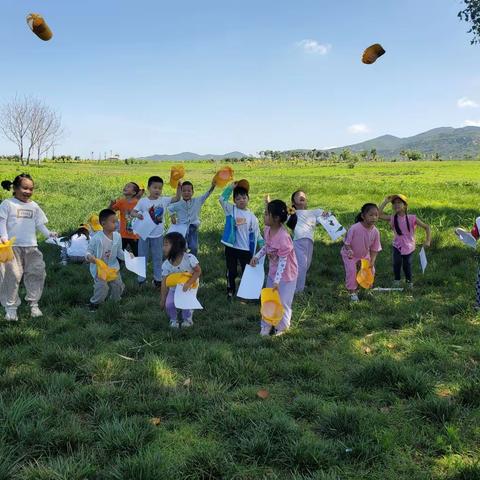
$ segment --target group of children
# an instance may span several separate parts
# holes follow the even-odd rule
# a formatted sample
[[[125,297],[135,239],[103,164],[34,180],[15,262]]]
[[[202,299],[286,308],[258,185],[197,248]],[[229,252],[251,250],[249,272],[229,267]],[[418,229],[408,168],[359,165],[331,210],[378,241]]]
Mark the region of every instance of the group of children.
[[[173,290],[167,279],[174,273],[186,273],[185,292],[197,284],[202,271],[197,258],[200,214],[203,205],[216,187],[215,179],[204,195],[195,198],[193,184],[187,181],[178,184],[175,196],[163,196],[163,180],[156,175],[148,179],[146,197],[138,184],[130,182],[123,188],[123,197],[111,202],[110,207],[99,212],[97,224],[82,225],[73,235],[63,238],[62,263],[88,261],[94,282],[94,290],[89,306],[93,311],[110,296],[111,300],[119,300],[124,290],[119,261],[124,261],[125,250],[131,255],[152,259],[154,285],[160,288],[160,305],[166,311],[172,328],[179,328]],[[237,277],[248,266],[263,268],[262,257],[268,257],[267,287],[278,291],[283,308],[283,316],[276,328],[261,320],[261,335],[282,335],[290,326],[294,296],[304,291],[308,271],[312,262],[315,227],[330,213],[321,209],[308,209],[306,192],[296,191],[291,195],[291,208],[283,201],[266,198],[263,237],[256,216],[248,208],[250,187],[248,181],[242,180],[226,186],[218,199],[225,215],[225,225],[221,239],[225,249],[227,298],[231,300],[235,294]],[[17,309],[20,304],[19,289],[22,278],[27,292],[25,299],[30,305],[32,318],[43,315],[38,306],[45,280],[45,264],[37,243],[36,230],[48,237],[58,237],[46,227],[47,218],[39,206],[31,199],[34,189],[33,179],[26,173],[0,185],[7,190],[13,189],[13,196],[0,203],[0,241],[3,245],[15,237],[13,260],[0,264],[0,300],[7,320],[18,320]],[[346,273],[346,286],[352,302],[359,302],[357,278],[358,266],[362,259],[367,259],[374,274],[376,257],[381,250],[380,235],[375,225],[379,219],[389,222],[394,233],[393,256],[394,286],[400,285],[402,267],[407,287],[412,288],[412,256],[415,249],[415,231],[418,226],[426,230],[425,246],[430,246],[431,228],[408,211],[408,200],[403,194],[386,197],[380,205],[366,203],[347,233],[341,251]],[[155,226],[146,239],[135,234],[135,221],[142,220],[149,215]],[[114,279],[106,280],[99,277],[99,260],[117,273]],[[183,310],[181,327],[193,326],[193,311]],[[165,233],[165,219],[168,212],[171,220],[169,232]],[[384,214],[388,202],[392,204],[393,215]],[[138,277],[139,286],[144,285],[147,278]],[[118,226],[116,211],[121,218]]]

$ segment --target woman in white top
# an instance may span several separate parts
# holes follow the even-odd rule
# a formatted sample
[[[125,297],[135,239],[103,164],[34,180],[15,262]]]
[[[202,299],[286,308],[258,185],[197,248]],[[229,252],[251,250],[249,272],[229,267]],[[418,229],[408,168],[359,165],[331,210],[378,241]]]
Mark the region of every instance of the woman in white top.
[[[56,233],[50,232],[46,226],[47,218],[37,203],[31,200],[34,189],[33,179],[27,174],[20,174],[12,182],[7,180],[0,183],[5,190],[9,190],[13,187],[13,197],[5,200],[0,205],[0,242],[5,243],[14,238],[15,242],[13,247],[14,259],[2,265],[3,281],[0,277],[0,301],[6,312],[5,319],[9,321],[18,321],[17,309],[21,302],[18,294],[22,277],[27,293],[25,299],[30,305],[32,317],[41,317],[42,313],[38,306],[43,291],[46,274],[43,256],[38,247],[36,235],[37,230],[47,237],[55,237]]]

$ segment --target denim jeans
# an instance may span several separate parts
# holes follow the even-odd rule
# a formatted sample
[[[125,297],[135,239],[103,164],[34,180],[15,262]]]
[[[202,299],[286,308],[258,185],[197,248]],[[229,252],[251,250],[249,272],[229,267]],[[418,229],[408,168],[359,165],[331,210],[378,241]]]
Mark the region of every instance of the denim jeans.
[[[197,257],[198,249],[198,226],[196,225],[189,225],[186,238],[187,245],[190,252],[192,254]]]

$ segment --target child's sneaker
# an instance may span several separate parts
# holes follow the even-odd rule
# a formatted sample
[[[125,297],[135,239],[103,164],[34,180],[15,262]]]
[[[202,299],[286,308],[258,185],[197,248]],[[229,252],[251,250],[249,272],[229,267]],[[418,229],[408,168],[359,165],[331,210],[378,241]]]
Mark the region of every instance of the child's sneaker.
[[[359,302],[359,298],[357,294],[355,293],[351,294],[350,295],[350,300],[352,303],[356,303]]]
[[[271,332],[272,328],[272,326],[268,325],[261,327],[260,335],[263,336],[269,336]]]
[[[6,308],[5,319],[7,321],[18,321],[17,310],[17,308],[13,307],[15,308]]]
[[[193,319],[191,318],[189,319],[183,320],[182,324],[182,328],[188,328],[193,326]]]
[[[175,320],[170,320],[170,327],[174,329],[178,329],[179,327],[179,325],[177,321]]]
[[[275,328],[275,331],[274,336],[277,337],[284,335],[287,331],[286,329],[282,330],[276,330]]]
[[[31,307],[31,317],[34,318],[38,318],[43,316],[43,314],[42,312],[36,304],[32,304]]]

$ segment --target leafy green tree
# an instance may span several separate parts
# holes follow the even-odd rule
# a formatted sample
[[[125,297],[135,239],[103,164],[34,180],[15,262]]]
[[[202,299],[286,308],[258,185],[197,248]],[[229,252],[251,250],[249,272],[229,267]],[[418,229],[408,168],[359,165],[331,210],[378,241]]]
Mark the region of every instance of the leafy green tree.
[[[471,45],[480,43],[480,0],[463,0],[465,5],[464,9],[458,13],[458,17],[466,22],[471,24],[471,29],[467,32],[472,34]]]

